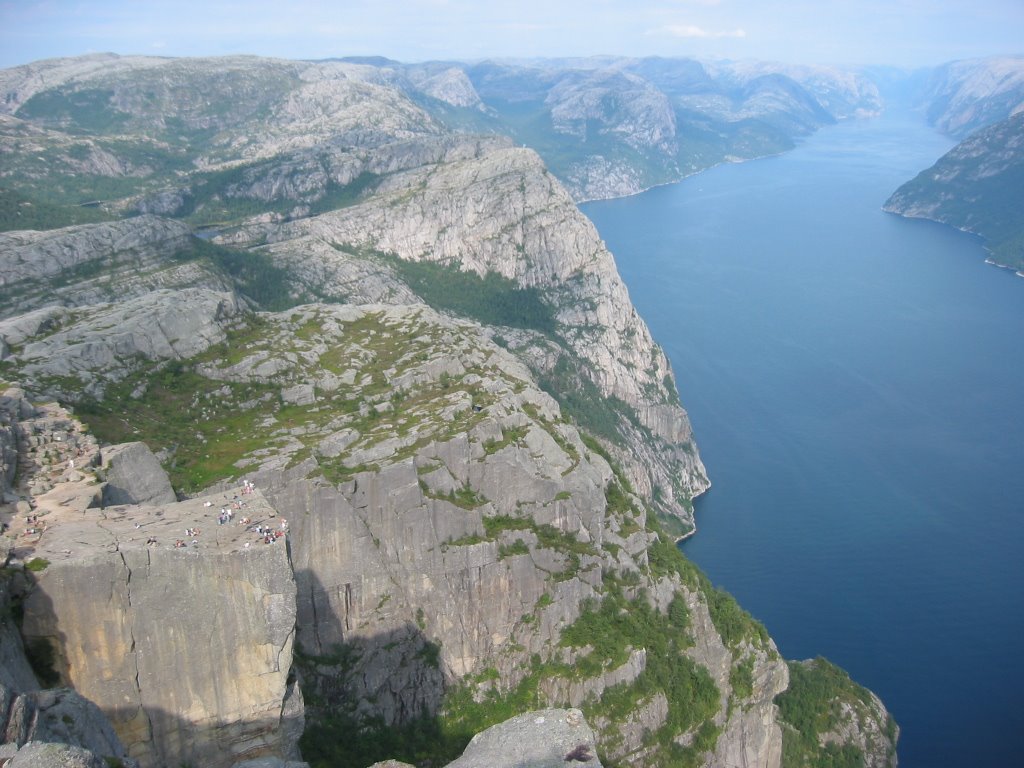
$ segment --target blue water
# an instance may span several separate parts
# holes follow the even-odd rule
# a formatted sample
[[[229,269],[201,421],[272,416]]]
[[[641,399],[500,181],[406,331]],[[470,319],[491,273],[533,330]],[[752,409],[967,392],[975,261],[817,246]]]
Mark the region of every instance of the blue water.
[[[902,727],[900,766],[1016,766],[1024,752],[1024,524],[1024,280],[987,264],[978,239],[934,223],[901,219],[879,210],[889,193],[947,151],[951,142],[908,115],[827,127],[786,155],[713,170],[634,197],[582,206],[612,250],[637,307],[671,359],[714,488],[696,503],[698,532],[683,550],[767,626],[786,658],[828,657],[881,696]]]

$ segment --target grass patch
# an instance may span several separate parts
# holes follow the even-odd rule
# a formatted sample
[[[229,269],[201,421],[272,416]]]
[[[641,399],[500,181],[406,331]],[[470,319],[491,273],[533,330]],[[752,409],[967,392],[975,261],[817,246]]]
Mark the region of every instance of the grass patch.
[[[563,353],[552,370],[538,376],[538,385],[558,401],[563,414],[584,429],[614,444],[621,445],[624,439],[619,422],[630,408],[617,397],[604,395],[584,372],[580,361]]]
[[[481,278],[477,273],[461,271],[455,267],[436,263],[407,261],[393,255],[377,254],[426,303],[434,308],[471,318],[487,325],[507,326],[535,330],[552,337],[557,329],[554,309],[536,288],[523,288],[513,281],[492,272]]]
[[[753,676],[754,656],[748,655],[738,664],[734,664],[730,671],[730,685],[732,688],[734,697],[742,699],[749,698],[753,692]]]
[[[631,648],[646,648],[647,667],[633,683],[608,689],[600,700],[588,702],[583,708],[592,724],[599,716],[621,721],[640,702],[662,693],[668,701],[669,711],[666,722],[649,740],[659,755],[650,764],[699,765],[702,750],[695,745],[684,749],[673,743],[676,737],[708,724],[718,708],[719,691],[707,671],[682,653],[689,644],[684,631],[686,622],[685,605],[676,604],[666,617],[650,607],[643,593],[633,600],[627,599],[615,578],[605,578],[606,590],[600,605],[588,604],[578,620],[563,631],[561,643],[567,646],[581,647],[589,645],[594,649],[576,663],[575,672],[583,677],[592,677],[607,669],[618,667],[628,660]],[[712,746],[717,735],[715,730],[710,736]]]
[[[346,185],[340,185],[333,181],[329,181],[323,196],[313,202],[310,207],[310,215],[317,215],[332,210],[343,208],[358,202],[372,192],[381,178],[379,174],[363,171],[354,179]]]
[[[88,399],[76,403],[76,414],[102,442],[113,444],[143,439],[154,451],[173,449],[173,455],[166,466],[174,487],[190,494],[219,480],[235,478],[243,471],[233,465],[248,453],[267,444],[266,430],[260,424],[280,407],[278,389],[270,385],[213,381],[199,375],[183,363],[174,361],[159,369],[149,366],[109,388],[103,401]],[[142,397],[132,397],[133,390],[144,380],[148,384]],[[257,408],[241,409],[238,403],[259,401]]]
[[[289,287],[296,284],[290,271],[276,265],[269,256],[259,251],[250,250],[243,252],[212,243],[197,237],[193,237],[189,248],[178,253],[175,258],[180,261],[204,261],[229,278],[238,291],[254,302],[260,309],[273,312],[282,311],[305,302],[310,298],[304,294],[293,296]]]
[[[518,539],[509,544],[504,544],[500,545],[498,550],[499,560],[504,559],[511,556],[529,554],[530,551],[528,546],[522,539]]]
[[[27,230],[50,230],[73,225],[106,221],[113,218],[98,208],[57,204],[32,198],[9,189],[0,188],[0,231]]]

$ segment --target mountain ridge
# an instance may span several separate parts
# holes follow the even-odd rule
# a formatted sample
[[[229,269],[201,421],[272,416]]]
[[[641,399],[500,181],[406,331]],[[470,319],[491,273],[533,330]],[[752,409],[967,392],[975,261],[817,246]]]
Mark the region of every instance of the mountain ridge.
[[[25,386],[33,397],[9,390],[9,421],[0,436],[24,454],[20,482],[7,474],[5,511],[42,509],[80,485],[75,523],[101,528],[116,516],[125,556],[99,591],[74,547],[62,546],[60,517],[20,544],[13,563],[32,611],[27,633],[64,660],[80,654],[93,622],[69,621],[58,634],[61,616],[111,614],[120,627],[137,627],[133,587],[146,591],[150,563],[200,562],[197,571],[240,568],[257,553],[286,551],[295,595],[275,616],[294,615],[294,655],[234,633],[306,702],[302,753],[316,765],[336,765],[376,741],[428,733],[435,759],[450,759],[476,731],[540,705],[580,706],[597,735],[596,749],[607,765],[780,763],[784,748],[801,760],[842,749],[880,766],[894,761],[896,733],[884,708],[861,708],[859,688],[836,688],[843,712],[816,701],[843,747],[814,725],[786,723],[775,702],[791,673],[765,630],[682,556],[673,539],[692,530],[691,498],[708,484],[667,360],[631,303],[612,256],[539,155],[503,137],[456,133],[368,64],[252,61],[143,61],[133,81],[130,62],[99,57],[0,75],[20,96],[2,145],[9,150],[4,182],[66,206],[94,200],[111,217],[146,214],[46,233],[13,233],[0,240],[0,264],[10,265],[25,306],[3,303],[0,375]],[[205,701],[203,718],[186,709],[192,741],[177,743],[154,715],[174,657],[154,647],[147,671],[98,685],[87,664],[50,670],[94,694],[140,763],[201,756],[227,768],[252,755],[289,759],[288,738],[244,753],[211,746],[232,730]],[[69,467],[62,446],[77,426],[33,432],[38,400],[56,396],[105,444],[146,441],[185,500],[161,507],[92,501],[111,476],[97,464]],[[200,498],[229,500],[241,483],[255,483],[275,531],[287,530],[287,551],[245,525],[235,551],[207,552],[226,532]],[[207,518],[182,548],[141,531],[186,508]],[[150,170],[134,177],[126,164],[93,163],[88,178],[62,176],[60,163],[90,157],[95,146]],[[465,100],[464,80],[441,66],[407,74],[442,95]],[[183,636],[203,637],[211,594],[199,581],[181,589],[204,609],[180,614]],[[42,75],[62,66],[88,71],[29,94]],[[127,715],[105,691],[121,686],[142,704]],[[126,657],[113,642],[93,660],[122,670]],[[215,669],[233,669],[226,644],[208,644]],[[260,627],[245,600],[238,600],[239,626]],[[46,305],[44,287],[63,280],[69,289]],[[236,589],[261,590],[254,577],[238,576]],[[233,689],[242,707],[254,704],[242,683]],[[52,168],[33,159],[42,146],[53,153]],[[32,572],[37,549],[54,563]],[[286,702],[269,697],[269,710],[281,714]],[[202,226],[205,240],[181,236]]]

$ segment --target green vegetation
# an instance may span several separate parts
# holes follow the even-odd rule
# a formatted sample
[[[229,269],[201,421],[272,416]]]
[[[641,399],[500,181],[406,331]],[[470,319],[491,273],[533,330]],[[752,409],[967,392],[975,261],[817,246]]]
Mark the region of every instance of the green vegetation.
[[[451,503],[464,509],[474,509],[487,503],[487,499],[467,484],[451,491],[444,497]]]
[[[240,293],[249,298],[262,310],[276,312],[291,308],[307,300],[306,296],[292,297],[291,288],[295,281],[287,270],[275,265],[269,256],[259,251],[250,250],[244,252],[211,243],[193,236],[189,249],[180,252],[174,257],[180,261],[201,260],[211,264],[231,279]]]
[[[332,181],[328,183],[325,193],[322,197],[314,201],[310,207],[310,215],[315,215],[349,206],[359,201],[373,191],[380,179],[380,175],[367,171],[363,171],[354,179],[346,185],[340,185]]]
[[[500,440],[490,439],[486,440],[483,445],[486,455],[491,455],[511,444],[517,444],[526,437],[529,430],[528,426],[508,428],[504,431]]]
[[[0,188],[0,231],[25,230],[49,230],[74,225],[108,220],[112,218],[99,208],[55,204],[47,201],[36,200],[10,189]]]
[[[735,659],[739,655],[742,643],[747,642],[763,648],[769,647],[770,638],[764,626],[738,605],[733,597],[726,592],[713,586],[705,574],[683,555],[676,544],[666,535],[653,515],[647,515],[647,527],[659,537],[648,546],[648,558],[652,576],[659,578],[676,574],[681,581],[692,589],[698,589],[705,595],[710,616],[725,645],[731,649]]]
[[[124,129],[130,117],[127,113],[117,110],[112,104],[114,93],[113,89],[93,88],[75,89],[71,84],[39,91],[18,108],[17,116],[22,119],[30,119],[71,132],[92,133],[115,133]]]
[[[309,204],[309,215],[315,215],[354,204],[371,192],[380,178],[377,174],[363,172],[348,184],[342,185],[329,181],[321,197],[309,199],[279,198],[263,200],[246,191],[262,178],[274,174],[279,167],[274,160],[238,165],[194,175],[184,206],[176,213],[196,226],[232,224],[262,213],[271,212],[287,216],[299,205]]]
[[[296,206],[296,201],[287,199],[265,201],[242,194],[240,188],[256,179],[261,172],[269,172],[273,166],[270,162],[236,165],[190,176],[190,186],[182,207],[175,213],[194,226],[225,225],[235,223],[259,214],[268,212],[285,214]]]
[[[175,447],[174,454],[167,468],[174,488],[193,493],[218,480],[236,477],[241,471],[234,464],[251,451],[266,445],[267,437],[261,424],[268,414],[280,406],[278,389],[270,385],[215,381],[199,375],[183,363],[174,361],[162,367],[146,366],[122,381],[109,387],[103,400],[85,399],[76,404],[76,413],[102,442],[113,444],[142,439],[155,450],[168,446]],[[236,405],[242,402],[257,402],[259,406],[242,410]],[[133,397],[133,392],[145,382],[145,391],[141,397]]]
[[[744,699],[750,697],[753,692],[753,677],[754,655],[746,655],[739,664],[734,664],[730,671],[730,685],[732,688],[734,696],[740,699]]]
[[[529,554],[529,548],[525,542],[518,538],[510,544],[504,544],[499,546],[499,559],[504,559],[511,556]]]
[[[304,759],[314,768],[361,768],[388,759],[395,759],[415,765],[443,765],[458,757],[465,748],[473,734],[449,732],[438,718],[424,714],[404,726],[388,726],[380,719],[358,719],[354,716],[337,710],[328,716],[307,721],[307,726],[300,740],[300,748]]]
[[[583,134],[582,139],[575,131],[571,133],[555,129],[549,105],[542,99],[507,100],[491,93],[487,99],[489,106],[496,110],[497,116],[491,129],[512,136],[518,142],[530,147],[538,152],[551,172],[564,179],[572,175],[575,166],[588,163],[596,156],[634,171],[641,180],[641,186],[645,187],[677,179],[678,174],[670,157],[656,150],[646,151],[634,147],[622,139],[619,132],[611,129],[614,124],[614,117],[608,123],[593,119],[582,121],[574,127]],[[608,100],[609,108],[614,103]]]
[[[978,131],[941,158],[931,167],[900,187],[887,204],[898,201],[897,209],[904,205],[912,209],[925,208],[928,218],[979,234],[986,239],[993,261],[1020,270],[1024,269],[1024,210],[1020,204],[1020,191],[1024,186],[1024,155],[1016,140],[1024,130],[1024,112]]]
[[[661,691],[669,701],[669,716],[664,726],[648,738],[649,745],[662,759],[654,759],[658,765],[698,765],[701,747],[681,748],[673,742],[675,736],[696,729],[712,717],[718,706],[718,691],[707,672],[682,653],[687,646],[685,605],[681,611],[677,605],[666,617],[651,608],[644,593],[628,599],[618,579],[606,573],[605,594],[600,603],[590,602],[577,621],[562,632],[562,645],[573,647],[593,646],[593,650],[571,667],[555,663],[543,663],[536,655],[532,660],[529,675],[512,691],[499,693],[491,689],[481,702],[472,697],[470,686],[456,688],[446,699],[441,718],[452,732],[473,733],[521,712],[544,704],[539,689],[540,680],[554,676],[584,679],[627,662],[631,648],[646,648],[648,666],[634,682],[607,689],[599,699],[591,699],[582,706],[591,724],[602,718],[621,720],[641,702]]]
[[[502,531],[509,530],[527,530],[534,529],[535,525],[533,521],[527,518],[502,515],[484,517],[483,522],[486,534],[488,540],[495,540]]]
[[[46,569],[51,564],[47,559],[37,557],[27,562],[25,566],[27,570],[38,573]]]
[[[483,277],[471,272],[464,272],[452,266],[429,262],[412,262],[390,255],[376,253],[377,257],[393,268],[398,276],[427,304],[439,310],[450,312],[476,320],[484,324],[532,329],[553,337],[557,329],[554,308],[547,303],[538,289],[520,287],[513,281],[492,272]]]
[[[743,609],[739,605],[732,596],[723,590],[712,586],[705,578],[704,592],[712,620],[726,646],[733,650],[734,655],[738,653],[740,642],[752,642],[763,647],[768,647],[769,637],[764,626]]]
[[[784,728],[783,735],[783,768],[862,768],[865,764],[863,753],[857,746],[847,744],[841,747],[833,744],[822,747],[819,742],[820,735],[837,729],[843,723],[842,704],[848,705],[863,718],[871,716],[872,707],[870,695],[864,688],[854,683],[842,669],[820,657],[810,662],[789,662],[790,682],[788,689],[776,698]],[[889,739],[895,736],[895,725],[891,717],[883,726]]]
[[[128,378],[108,385],[103,400],[81,399],[75,405],[80,416],[103,441],[144,440],[155,450],[168,453],[167,468],[176,487],[187,492],[240,474],[239,461],[289,438],[284,433],[299,427],[302,447],[292,450],[293,463],[314,456],[325,478],[334,483],[348,482],[358,472],[379,470],[377,462],[354,466],[342,456],[328,458],[314,453],[322,437],[344,426],[357,435],[353,449],[390,437],[403,441],[389,461],[408,459],[429,442],[465,432],[487,417],[486,409],[496,396],[475,383],[466,384],[466,375],[487,376],[488,370],[479,366],[445,382],[428,380],[397,396],[391,382],[395,375],[428,361],[441,330],[414,321],[390,324],[372,312],[347,323],[337,341],[323,347],[318,316],[306,316],[292,334],[285,319],[271,320],[254,314],[225,339],[191,361],[159,364],[138,360]],[[289,350],[306,352],[318,345],[317,356],[302,355],[271,383],[249,383],[201,375],[204,365],[222,369],[257,354],[276,353],[285,342]],[[312,379],[314,373],[357,371],[356,382],[316,394],[316,402],[306,405],[285,404],[280,397],[281,386]],[[440,497],[469,510],[487,503],[472,487],[461,487]],[[477,408],[463,407],[450,419],[437,418],[443,409],[465,402],[467,394]],[[81,382],[48,382],[49,388],[76,393]]]
[[[624,445],[622,426],[624,422],[634,422],[636,417],[626,403],[617,397],[603,395],[583,369],[583,364],[579,359],[563,351],[552,370],[538,376],[538,385],[558,401],[563,414],[583,429],[614,444]]]

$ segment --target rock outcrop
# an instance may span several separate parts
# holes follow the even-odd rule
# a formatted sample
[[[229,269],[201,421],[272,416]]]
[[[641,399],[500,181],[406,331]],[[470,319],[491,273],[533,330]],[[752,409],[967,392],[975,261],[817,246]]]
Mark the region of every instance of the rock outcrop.
[[[160,535],[150,525],[142,528],[162,542],[147,549],[143,536],[134,547],[117,540],[118,550],[107,552],[112,543],[75,535],[76,549],[69,554],[37,547],[36,551],[53,559],[48,567],[35,575],[35,585],[26,597],[23,632],[28,641],[51,644],[60,678],[103,708],[132,756],[146,767],[183,761],[212,766],[229,766],[248,755],[294,749],[281,743],[281,707],[287,696],[294,622],[294,586],[284,546],[269,546],[246,552],[211,552],[189,547],[175,551],[168,520],[161,520]],[[96,535],[105,532],[103,522],[88,526]],[[69,541],[54,534],[53,539],[64,545]]]
[[[580,710],[557,710],[550,709],[525,713],[486,730],[476,735],[460,758],[449,764],[446,768],[510,768],[527,764],[533,768],[563,768],[567,764],[584,768],[600,768],[594,734],[585,721]]]
[[[175,502],[177,498],[164,471],[157,459],[144,443],[136,442],[123,444],[104,449],[102,454],[103,462],[101,469],[106,483],[103,490],[102,506],[125,505],[143,505],[158,506]]]
[[[83,759],[95,759],[103,766],[109,766],[107,759],[120,761],[125,766],[136,766],[135,760],[131,760],[107,717],[96,705],[73,690],[62,688],[16,694],[6,704],[6,726],[0,733],[5,743],[16,748],[15,757],[21,760],[42,760],[41,755],[50,753],[59,745],[63,745],[73,753],[81,749]],[[48,768],[67,765],[63,762],[55,761],[47,763],[37,763]],[[43,744],[52,745],[44,750]]]
[[[65,688],[41,690],[28,660],[19,630],[14,619],[15,605],[21,603],[28,582],[23,572],[10,566],[11,540],[0,535],[0,746],[0,760],[9,759],[6,765],[41,765],[46,767],[72,765],[74,760],[96,760],[106,767],[103,758],[118,760],[127,768],[135,767],[107,718],[96,705],[75,691]],[[7,528],[11,524],[1,513]]]
[[[3,508],[13,561],[23,566],[21,634],[40,659],[50,659],[46,673],[75,691],[36,691],[22,664],[6,664],[2,684],[21,692],[12,702],[6,738],[21,744],[31,740],[67,742],[104,755],[129,755],[145,767],[187,762],[225,768],[244,758],[265,754],[296,758],[303,717],[301,694],[290,677],[295,620],[295,584],[285,543],[251,532],[254,525],[272,526],[281,535],[275,512],[258,493],[223,493],[210,498],[167,504],[168,481],[145,446],[131,445],[111,451],[117,494],[129,494],[144,505],[99,506],[105,490],[94,474],[100,462],[81,426],[58,406],[28,407],[16,391],[5,393],[6,430],[12,431],[21,461],[14,495],[20,500]],[[217,524],[228,507],[251,520]]]
[[[130,220],[80,225],[47,232],[25,231],[0,233],[0,312],[5,319],[47,305],[80,306],[125,299],[159,289],[176,289],[201,284],[226,288],[227,282],[207,266],[195,261],[176,260],[177,255],[192,248],[190,229],[182,223],[152,216],[142,216]]]
[[[367,261],[361,250],[394,255],[406,261],[442,264],[479,275],[498,274],[524,288],[542,291],[548,305],[556,308],[561,349],[552,349],[544,337],[524,337],[521,352],[542,377],[562,366],[571,370],[570,379],[586,378],[600,397],[622,404],[625,412],[612,417],[625,438],[618,446],[610,446],[636,488],[664,514],[679,517],[681,531],[693,530],[689,499],[709,487],[685,412],[679,406],[668,361],[633,307],[611,257],[594,228],[531,150],[480,145],[475,153],[393,174],[368,202],[316,217],[284,224],[253,224],[230,237],[234,244],[268,242],[264,251],[289,268],[299,280],[352,301],[402,300],[408,290],[387,263]],[[367,279],[367,272],[376,272],[376,279]]]
[[[82,394],[101,398],[109,383],[119,381],[148,362],[181,360],[195,355],[226,339],[226,330],[245,305],[237,294],[198,288],[159,290],[120,302],[109,302],[62,313],[63,325],[54,333],[43,332],[25,341],[15,355],[27,380],[34,382],[36,391],[69,399],[81,399]]]
[[[95,702],[140,765],[289,766],[305,719],[309,758],[328,764],[339,724],[365,743],[378,729],[492,724],[496,708],[574,707],[586,713],[593,732],[570,711],[526,715],[478,739],[457,765],[492,764],[502,744],[536,738],[534,759],[598,765],[597,755],[634,768],[671,763],[777,765],[784,733],[774,701],[788,673],[767,633],[682,557],[672,537],[692,530],[689,501],[708,484],[667,360],[633,307],[607,248],[538,155],[506,138],[454,135],[436,115],[500,119],[487,103],[493,75],[540,98],[566,136],[592,135],[634,153],[620,171],[627,176],[649,152],[681,152],[679,103],[624,61],[616,71],[522,74],[499,66],[397,68],[375,62],[291,62],[253,59],[179,60],[89,57],[5,71],[4,179],[28,194],[42,184],[66,205],[101,204],[106,216],[153,210],[215,228],[214,246],[187,238],[181,225],[154,216],[0,239],[0,255],[19,277],[3,289],[25,297],[0,324],[2,369],[33,393],[76,403],[89,431],[59,405],[32,403],[12,389],[0,401],[6,535],[25,583],[22,635],[51,662],[46,673]],[[801,105],[801,131],[830,113],[791,77],[779,75],[731,85],[755,112]],[[745,122],[742,157],[764,151],[765,134]],[[723,159],[713,153],[672,166],[679,173]],[[704,82],[689,66],[665,80]],[[117,190],[113,200],[82,199],[97,188]],[[154,455],[167,470],[177,502],[153,464]],[[76,162],[84,176],[49,177]],[[57,283],[53,297],[33,287]]]
[[[951,62],[937,68],[932,74],[926,87],[924,96],[927,116],[930,122],[944,132],[960,140],[978,129],[1005,119],[1020,112],[1024,105],[1024,56],[1004,56]]]

